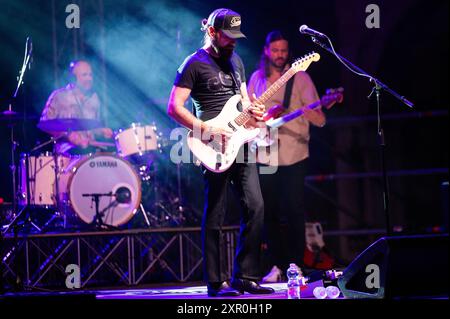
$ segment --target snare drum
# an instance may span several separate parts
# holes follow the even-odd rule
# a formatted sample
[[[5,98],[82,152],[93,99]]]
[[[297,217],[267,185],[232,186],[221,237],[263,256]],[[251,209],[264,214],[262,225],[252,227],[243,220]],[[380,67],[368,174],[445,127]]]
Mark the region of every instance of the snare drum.
[[[115,135],[116,146],[119,156],[123,157],[127,157],[131,155],[137,155],[141,156],[145,154],[144,153],[158,150],[159,147],[158,142],[157,130],[155,126],[146,125],[144,126],[138,123],[132,123],[129,129],[121,130]]]
[[[66,168],[60,178],[60,187],[61,203],[71,210],[79,219],[86,223],[93,223],[96,215],[96,208],[92,198],[87,194],[104,194],[99,199],[99,212],[102,216],[102,220],[105,225],[118,226],[125,224],[132,218],[140,205],[141,197],[141,181],[131,165],[123,159],[112,155],[99,153],[86,158],[77,159],[71,162]],[[124,190],[130,195],[128,200],[124,202],[114,195]],[[105,195],[111,193],[111,196]]]
[[[28,156],[26,153],[21,155],[19,174],[20,186],[19,195],[19,205],[26,205],[29,197],[29,204],[39,206],[54,206],[56,202],[55,177],[61,174],[70,161],[70,157],[59,155],[55,156],[51,153],[47,152],[37,156]],[[58,170],[56,170],[55,163],[55,157],[57,158]]]

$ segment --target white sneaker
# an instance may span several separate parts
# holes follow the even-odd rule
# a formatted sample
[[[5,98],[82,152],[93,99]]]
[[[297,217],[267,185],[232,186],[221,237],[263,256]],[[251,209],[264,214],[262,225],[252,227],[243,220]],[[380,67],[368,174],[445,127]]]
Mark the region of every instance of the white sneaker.
[[[281,282],[282,280],[282,272],[277,266],[273,266],[270,272],[264,277],[263,278],[261,282],[264,283],[274,283]]]

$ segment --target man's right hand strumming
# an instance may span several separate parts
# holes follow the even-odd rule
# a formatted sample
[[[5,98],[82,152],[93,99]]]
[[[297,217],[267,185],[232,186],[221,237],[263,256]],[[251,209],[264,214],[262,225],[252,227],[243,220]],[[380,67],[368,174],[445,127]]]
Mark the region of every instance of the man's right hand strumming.
[[[230,137],[231,137],[233,133],[231,130],[218,127],[216,127],[209,125],[205,125],[205,127],[202,131],[202,140],[206,143],[213,143],[218,145],[216,146],[222,146],[220,147],[224,150]]]
[[[207,127],[203,130],[202,135],[206,137],[211,136],[219,136],[222,138],[228,138],[232,136],[233,132],[230,130],[212,126],[208,125],[205,126]]]

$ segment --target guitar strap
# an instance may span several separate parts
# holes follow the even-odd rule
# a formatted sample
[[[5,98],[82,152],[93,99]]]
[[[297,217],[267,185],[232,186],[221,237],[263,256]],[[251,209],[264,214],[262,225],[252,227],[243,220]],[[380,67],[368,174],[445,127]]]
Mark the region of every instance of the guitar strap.
[[[234,94],[238,94],[238,90],[240,93],[240,84],[237,80],[235,74],[235,68],[232,62],[230,60],[231,72],[230,70],[230,75],[234,84],[233,86]],[[239,111],[242,111],[242,105],[240,102],[237,106]]]
[[[283,105],[285,109],[289,108],[293,85],[294,84],[295,76],[292,76],[288,81],[286,85],[284,97],[282,105]]]

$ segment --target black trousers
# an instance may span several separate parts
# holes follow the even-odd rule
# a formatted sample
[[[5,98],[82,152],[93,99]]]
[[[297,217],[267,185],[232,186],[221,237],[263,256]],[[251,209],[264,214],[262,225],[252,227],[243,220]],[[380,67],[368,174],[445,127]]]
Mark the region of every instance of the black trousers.
[[[202,240],[204,275],[206,283],[222,282],[229,279],[226,273],[223,235],[222,230],[227,204],[227,190],[230,182],[238,197],[241,208],[240,231],[234,262],[233,277],[254,280],[260,280],[260,252],[264,218],[264,205],[261,192],[256,164],[246,163],[234,163],[228,170],[222,173],[215,173],[203,168],[205,196],[205,203],[202,224]]]
[[[268,254],[271,265],[275,265],[283,271],[286,271],[290,263],[296,263],[300,268],[303,264],[303,260],[305,245],[305,229],[304,180],[307,168],[307,159],[289,166],[279,166],[276,173],[272,174],[260,174],[259,177],[265,205],[265,210],[264,231],[268,248]],[[286,233],[282,228],[282,217],[285,216],[287,223]]]

